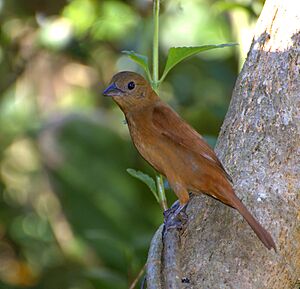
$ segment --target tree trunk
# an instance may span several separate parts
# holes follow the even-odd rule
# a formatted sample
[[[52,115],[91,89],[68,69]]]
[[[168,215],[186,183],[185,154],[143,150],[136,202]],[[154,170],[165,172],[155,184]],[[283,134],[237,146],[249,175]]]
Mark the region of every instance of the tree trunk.
[[[267,250],[259,240],[248,225],[236,211],[204,195],[192,198],[187,210],[189,218],[187,229],[181,237],[181,260],[182,278],[186,278],[181,288],[225,288],[290,289],[299,288],[300,268],[300,31],[300,5],[298,0],[267,0],[257,24],[253,41],[246,61],[236,83],[229,109],[220,134],[216,150],[219,157],[233,178],[236,193],[261,224],[271,233],[277,246],[277,252]],[[155,278],[151,275],[151,280],[164,280],[161,275]],[[159,286],[150,288],[164,288],[162,281]],[[158,246],[154,241],[151,246]]]

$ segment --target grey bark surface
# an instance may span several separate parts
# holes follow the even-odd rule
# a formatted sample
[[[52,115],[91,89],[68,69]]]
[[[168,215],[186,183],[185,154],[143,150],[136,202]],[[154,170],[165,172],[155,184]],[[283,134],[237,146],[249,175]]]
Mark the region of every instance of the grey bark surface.
[[[259,221],[272,235],[277,247],[277,253],[266,249],[248,225],[236,211],[204,195],[192,198],[187,209],[189,219],[186,231],[181,238],[181,262],[182,276],[189,280],[189,284],[182,284],[182,288],[203,289],[213,288],[298,289],[300,274],[300,2],[296,0],[281,1],[267,0],[257,24],[254,37],[247,59],[237,80],[228,112],[219,136],[216,152],[233,179],[235,191],[247,207]],[[158,268],[159,274],[151,278],[163,280],[164,268]]]

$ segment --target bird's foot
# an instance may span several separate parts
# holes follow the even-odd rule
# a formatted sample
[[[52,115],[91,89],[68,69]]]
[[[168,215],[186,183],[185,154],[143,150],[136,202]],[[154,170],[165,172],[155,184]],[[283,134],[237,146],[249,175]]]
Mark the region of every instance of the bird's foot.
[[[164,222],[163,237],[167,230],[172,229],[183,230],[187,222],[188,218],[188,217],[185,211],[186,209],[186,205],[180,205],[179,202],[175,202],[172,206],[172,207],[165,211],[164,214]]]
[[[163,212],[164,217],[164,221],[166,221],[166,218],[167,220],[170,216],[174,214],[176,210],[180,207],[180,205],[179,201],[175,201],[177,202],[174,202],[172,206],[168,209]]]

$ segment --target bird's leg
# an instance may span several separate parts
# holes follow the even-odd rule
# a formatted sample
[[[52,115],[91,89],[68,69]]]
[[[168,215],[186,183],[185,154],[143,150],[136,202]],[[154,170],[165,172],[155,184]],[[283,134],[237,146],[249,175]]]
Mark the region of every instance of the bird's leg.
[[[163,212],[164,218],[165,219],[170,218],[168,217],[172,214],[174,214],[174,212],[178,209],[180,205],[179,201],[175,201],[177,202],[174,202],[172,206],[168,209]]]
[[[180,216],[179,215],[182,210],[182,208],[180,205],[179,201],[176,201],[170,208],[164,211],[164,231],[169,228],[178,228],[182,227],[181,220]]]
[[[175,228],[179,230],[182,230],[187,221],[187,216],[185,210],[187,202],[188,204],[189,198],[189,194],[185,187],[180,180],[176,178],[171,178],[175,176],[173,175],[168,175],[167,177],[170,185],[174,191],[178,198],[178,201],[173,204],[172,207],[164,212],[164,228],[163,233],[169,229],[171,229]]]
[[[172,229],[175,228],[179,230],[182,230],[187,221],[188,217],[185,211],[187,204],[181,205],[177,200],[172,206],[172,207],[164,212],[164,226],[163,235],[168,229]]]

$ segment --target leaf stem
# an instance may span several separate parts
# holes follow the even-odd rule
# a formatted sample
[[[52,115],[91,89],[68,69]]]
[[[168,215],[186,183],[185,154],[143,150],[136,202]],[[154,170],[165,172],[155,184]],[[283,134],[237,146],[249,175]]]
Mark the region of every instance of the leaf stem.
[[[159,18],[160,4],[160,0],[153,0],[153,20],[154,24],[153,37],[153,55],[152,59],[153,63],[152,72],[152,81],[151,85],[153,89],[157,92],[160,83],[159,78]],[[156,177],[157,189],[159,197],[161,207],[162,207],[164,211],[168,209],[167,204],[165,193],[165,192],[162,175],[157,175]]]
[[[156,178],[157,189],[159,197],[161,207],[162,207],[165,212],[168,208],[167,202],[165,194],[165,190],[164,186],[163,179],[162,175],[157,175]]]
[[[152,58],[153,63],[153,67],[152,74],[153,74],[152,81],[152,86],[155,91],[157,91],[159,84],[159,16],[160,4],[160,0],[153,0],[153,19],[154,23],[153,40],[153,60]]]

